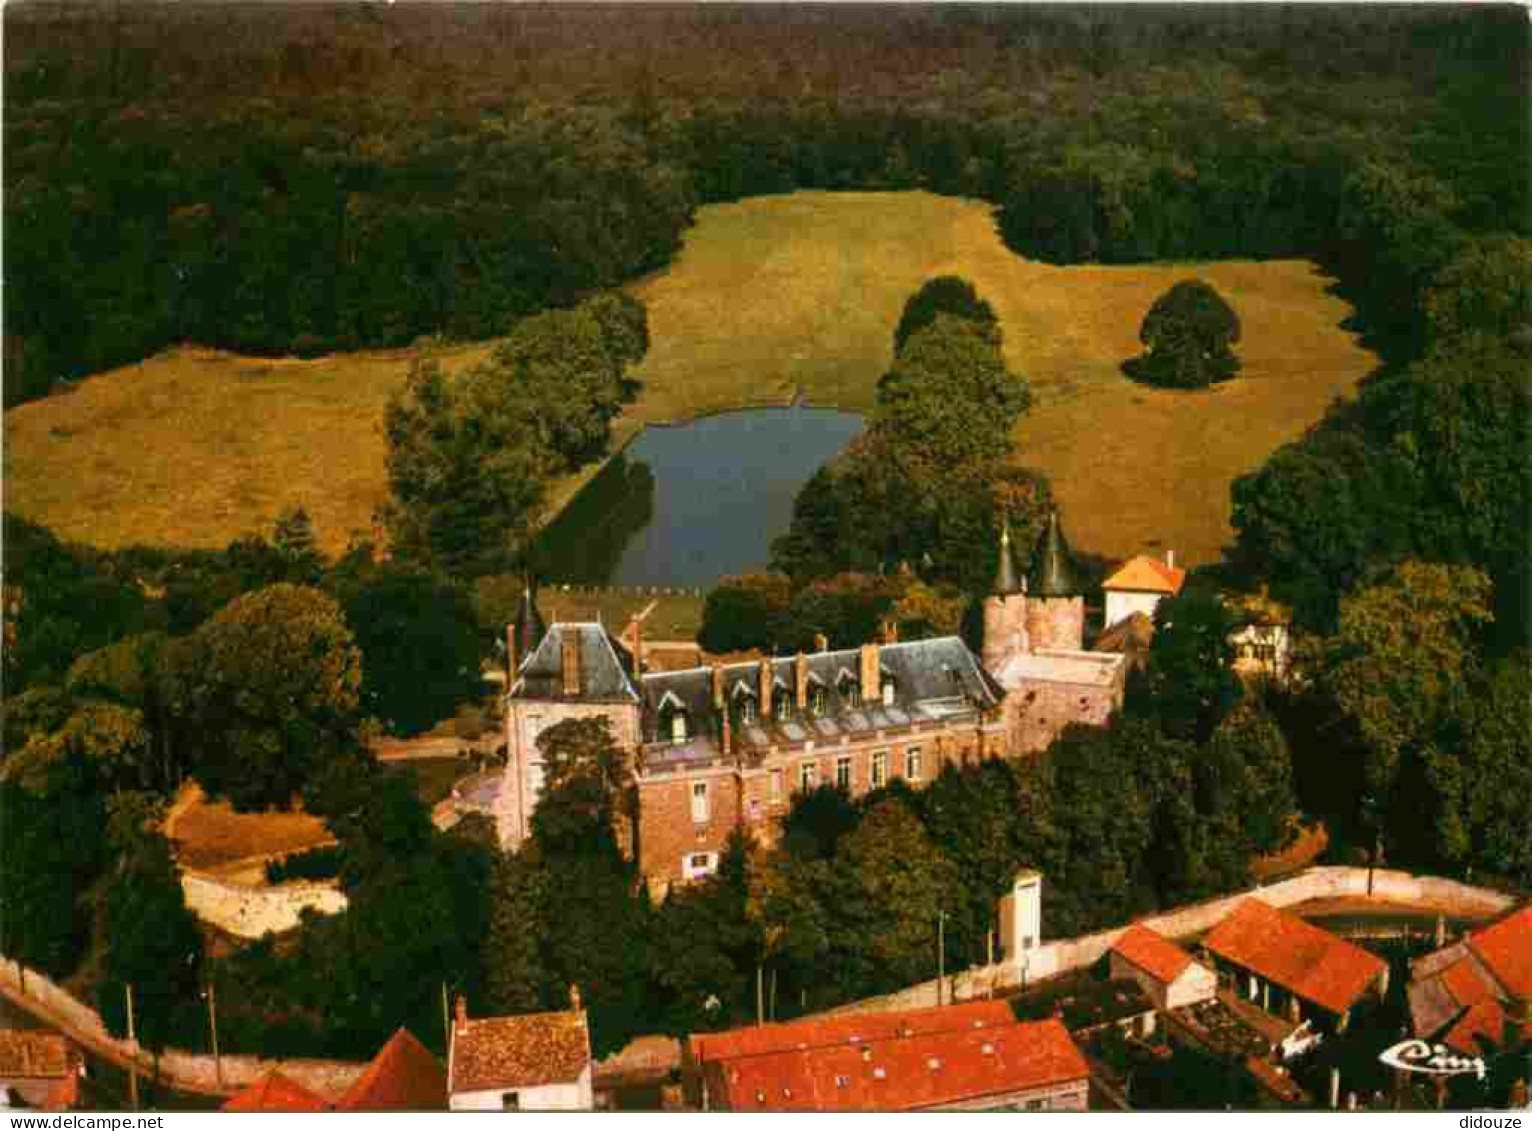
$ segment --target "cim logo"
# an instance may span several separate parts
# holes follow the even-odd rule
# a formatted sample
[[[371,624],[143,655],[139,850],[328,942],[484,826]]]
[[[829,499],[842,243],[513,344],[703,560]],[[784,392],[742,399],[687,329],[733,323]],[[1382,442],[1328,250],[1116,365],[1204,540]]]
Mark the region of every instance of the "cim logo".
[[[1472,1072],[1482,1081],[1487,1071],[1482,1058],[1464,1056],[1441,1044],[1433,1044],[1419,1039],[1412,1039],[1400,1043],[1384,1051],[1379,1058],[1381,1063],[1404,1071],[1439,1076],[1457,1076]]]

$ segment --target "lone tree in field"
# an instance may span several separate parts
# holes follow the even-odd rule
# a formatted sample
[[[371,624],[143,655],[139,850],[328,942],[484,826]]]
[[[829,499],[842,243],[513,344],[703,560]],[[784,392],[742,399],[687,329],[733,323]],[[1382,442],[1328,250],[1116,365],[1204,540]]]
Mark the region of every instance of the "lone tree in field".
[[[1163,387],[1187,389],[1203,388],[1231,378],[1241,366],[1231,347],[1240,340],[1241,327],[1237,314],[1210,285],[1198,279],[1178,283],[1156,301],[1141,324],[1140,339],[1146,348],[1144,354],[1123,364],[1125,373],[1134,380]]]

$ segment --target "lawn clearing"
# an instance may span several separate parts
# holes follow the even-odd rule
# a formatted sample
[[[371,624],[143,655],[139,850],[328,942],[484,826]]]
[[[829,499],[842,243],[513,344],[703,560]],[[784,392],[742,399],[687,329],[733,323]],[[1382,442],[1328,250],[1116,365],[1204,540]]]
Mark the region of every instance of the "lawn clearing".
[[[927,278],[951,272],[969,277],[1002,318],[1008,361],[1032,380],[1038,403],[1016,432],[1018,460],[1048,473],[1064,506],[1068,532],[1080,549],[1120,558],[1145,549],[1172,548],[1188,564],[1212,561],[1228,538],[1228,484],[1318,419],[1335,396],[1349,392],[1376,361],[1340,324],[1351,314],[1312,265],[1298,261],[1057,268],[1020,259],[1000,244],[989,204],[922,193],[802,193],[705,207],[674,266],[631,287],[648,305],[653,347],[638,371],[644,394],[615,425],[619,443],[644,424],[805,396],[810,403],[866,410],[891,357],[892,332],[906,298]],[[269,524],[285,505],[306,505],[325,551],[340,552],[352,530],[370,531],[374,507],[386,496],[381,409],[406,374],[413,351],[340,355],[310,361],[255,359],[185,348],[82,382],[75,391],[6,412],[5,504],[70,538],[109,548],[140,542],[213,548]],[[1174,282],[1195,275],[1211,281],[1242,317],[1244,371],[1235,381],[1204,394],[1151,390],[1127,382],[1117,366],[1138,351],[1137,328],[1151,303]],[[449,372],[486,355],[483,345],[438,352]],[[595,468],[553,492],[562,502]]]
[[[210,801],[198,785],[192,783],[183,788],[166,819],[166,836],[174,842],[178,860],[185,866],[199,870],[226,870],[235,863],[293,853],[335,842],[324,822],[300,809],[286,812],[236,813],[227,801]]]

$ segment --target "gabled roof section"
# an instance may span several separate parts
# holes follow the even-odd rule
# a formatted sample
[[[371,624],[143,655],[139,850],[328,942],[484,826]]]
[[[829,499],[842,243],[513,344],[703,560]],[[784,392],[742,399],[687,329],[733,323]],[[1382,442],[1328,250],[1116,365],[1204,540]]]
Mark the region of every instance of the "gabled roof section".
[[[1167,985],[1175,981],[1193,962],[1192,956],[1173,942],[1145,926],[1134,924],[1127,929],[1113,945],[1112,950],[1141,970]]]
[[[1506,992],[1515,997],[1532,998],[1532,903],[1498,922],[1471,934],[1467,941],[1468,948],[1490,971]]]
[[[848,1043],[854,1044],[882,1038],[970,1030],[984,1030],[1015,1023],[1016,1017],[1006,1001],[976,1001],[950,1006],[911,1010],[853,1014],[753,1026],[719,1032],[693,1034],[687,1039],[691,1057],[699,1063]]]
[[[1382,960],[1359,947],[1292,914],[1252,898],[1244,900],[1204,940],[1208,950],[1251,971],[1338,1015],[1348,1010],[1388,968]]]
[[[1146,655],[1152,643],[1154,628],[1151,618],[1142,611],[1135,611],[1107,628],[1096,638],[1091,650],[1097,652],[1126,655],[1135,660]]]
[[[1027,594],[1031,598],[1072,597],[1082,595],[1084,590],[1067,541],[1063,533],[1056,511],[1050,513],[1049,524],[1037,542],[1028,576]]]
[[[459,1020],[454,1034],[449,1083],[450,1094],[574,1082],[591,1062],[591,1048],[584,1010],[551,1012],[492,1018]]]
[[[440,1061],[405,1028],[400,1028],[378,1052],[362,1075],[355,1080],[335,1106],[339,1111],[430,1111],[445,1110],[447,1106],[447,1087],[446,1072]]]
[[[638,694],[629,676],[631,656],[615,642],[601,625],[595,623],[559,622],[549,628],[536,650],[525,660],[509,693],[512,698],[588,702],[637,702]],[[581,693],[578,697],[565,696],[562,671],[563,641],[572,638],[578,643],[581,671]]]
[[[322,1112],[330,1109],[330,1104],[320,1096],[278,1071],[272,1071],[223,1103],[219,1110],[237,1112]]]
[[[1179,593],[1184,584],[1186,571],[1168,564],[1161,559],[1141,555],[1128,560],[1102,583],[1103,590],[1146,592],[1174,595]]]
[[[1060,1020],[1051,1019],[992,1027],[889,1037],[769,1053],[715,1064],[708,1070],[713,1085],[722,1090],[730,1111],[917,1111],[957,1104],[982,1104],[988,1098],[998,1103],[1019,1093],[1088,1079],[1089,1067]]]

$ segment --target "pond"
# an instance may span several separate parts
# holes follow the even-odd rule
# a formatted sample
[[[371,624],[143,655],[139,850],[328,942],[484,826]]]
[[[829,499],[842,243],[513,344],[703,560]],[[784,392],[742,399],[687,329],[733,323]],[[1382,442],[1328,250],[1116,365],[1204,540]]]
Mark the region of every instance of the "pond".
[[[788,529],[795,497],[804,483],[862,429],[863,417],[854,413],[798,406],[747,410],[705,417],[684,425],[648,427],[571,501],[540,539],[536,554],[538,571],[550,582],[610,585],[710,586],[721,576],[766,566],[772,541]]]

